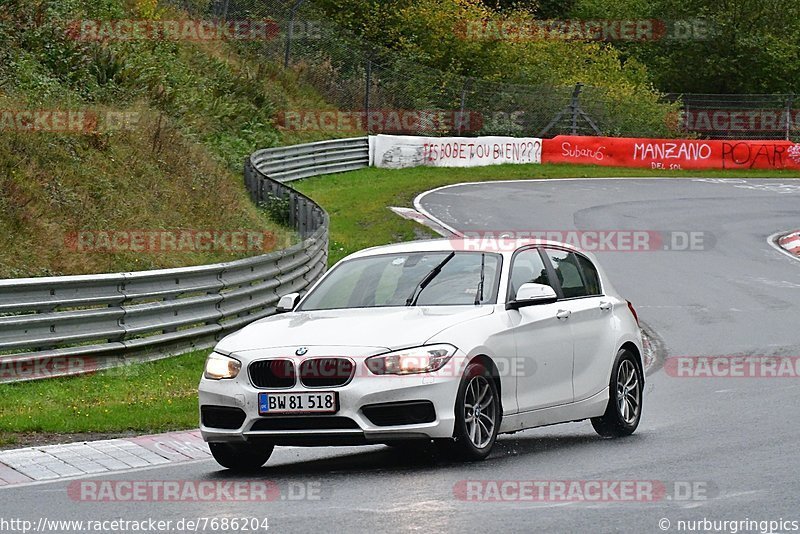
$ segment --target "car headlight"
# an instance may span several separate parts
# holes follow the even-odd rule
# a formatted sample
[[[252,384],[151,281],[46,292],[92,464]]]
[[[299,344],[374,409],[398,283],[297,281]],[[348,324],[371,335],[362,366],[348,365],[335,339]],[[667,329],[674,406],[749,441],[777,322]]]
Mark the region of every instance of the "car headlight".
[[[207,359],[205,365],[204,377],[211,380],[230,379],[235,378],[239,373],[241,369],[241,362],[235,359],[218,353],[212,352]]]
[[[367,358],[365,362],[368,369],[373,373],[379,375],[391,374],[398,375],[433,372],[438,371],[451,359],[457,349],[451,345],[441,344],[412,348]]]

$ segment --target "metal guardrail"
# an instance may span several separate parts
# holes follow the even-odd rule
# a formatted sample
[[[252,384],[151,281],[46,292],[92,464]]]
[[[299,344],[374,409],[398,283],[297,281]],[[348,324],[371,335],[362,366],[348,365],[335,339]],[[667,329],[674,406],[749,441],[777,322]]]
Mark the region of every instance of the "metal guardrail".
[[[300,178],[365,167],[368,163],[367,137],[263,150],[255,153],[245,162],[245,182],[254,202],[269,201],[277,197],[287,201],[289,223],[303,240],[290,248],[242,260],[195,267],[111,274],[0,280],[0,383],[83,373],[165,357],[212,346],[222,336],[258,319],[272,315],[281,296],[293,292],[302,292],[325,271],[328,251],[328,214],[314,201],[282,183]]]
[[[281,182],[288,182],[312,176],[349,171],[369,166],[369,146],[367,137],[340,139],[287,147],[264,149],[253,154],[251,160],[260,170],[274,180]]]

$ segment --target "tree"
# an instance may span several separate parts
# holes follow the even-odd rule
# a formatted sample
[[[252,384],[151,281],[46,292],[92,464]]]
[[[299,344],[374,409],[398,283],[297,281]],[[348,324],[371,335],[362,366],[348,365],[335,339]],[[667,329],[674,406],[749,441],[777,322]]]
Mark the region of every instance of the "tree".
[[[614,46],[623,52],[623,56],[635,56],[647,66],[657,87],[668,92],[743,93],[797,92],[800,87],[800,49],[797,42],[800,31],[800,2],[787,2],[780,0],[655,0],[651,2],[640,0],[578,0],[572,11],[573,17],[650,18],[662,22],[665,34],[645,43],[615,42]]]

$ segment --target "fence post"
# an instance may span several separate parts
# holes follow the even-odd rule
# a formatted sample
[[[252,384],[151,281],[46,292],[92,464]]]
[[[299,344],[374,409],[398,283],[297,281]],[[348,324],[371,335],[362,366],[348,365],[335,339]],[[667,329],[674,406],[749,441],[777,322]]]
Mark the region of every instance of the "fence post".
[[[372,72],[372,62],[370,57],[367,57],[366,60],[365,91],[364,104],[364,113],[365,111],[364,119],[366,123],[367,128],[367,133],[371,134],[369,117],[370,105],[370,95]]]
[[[467,92],[471,84],[472,78],[470,77],[466,77],[463,85],[460,104],[460,112],[458,118],[458,127],[457,132],[459,136],[461,136],[464,123],[464,119],[466,111],[466,106]]]
[[[684,94],[681,94],[681,100],[683,101],[684,115],[678,119],[682,122],[679,125],[679,131],[684,131],[688,135],[689,131],[690,117],[690,110],[688,102],[684,101]]]
[[[554,126],[559,123],[563,117],[569,113],[572,119],[571,124],[571,135],[577,135],[577,121],[579,117],[586,121],[591,129],[594,131],[595,135],[603,135],[595,122],[580,108],[579,101],[579,96],[584,83],[579,83],[575,84],[570,104],[557,113],[549,123],[539,132],[538,137],[544,137],[550,130]]]
[[[215,0],[213,4],[213,17],[216,22],[227,20],[227,15],[229,4],[229,0]],[[191,12],[190,6],[184,5],[184,9]]]
[[[284,59],[284,68],[288,68],[290,59],[291,47],[292,40],[293,36],[293,32],[294,22],[297,11],[300,7],[304,0],[297,0],[291,8],[290,13],[287,31],[286,40],[285,52]]]
[[[792,124],[791,113],[793,105],[794,94],[789,94],[787,99],[786,110],[786,119],[785,140],[789,141],[791,136],[791,126]]]
[[[572,96],[570,107],[572,114],[571,131],[572,135],[577,135],[577,125],[578,117],[580,113],[579,100],[579,96],[581,92],[583,85],[581,82],[576,83]]]

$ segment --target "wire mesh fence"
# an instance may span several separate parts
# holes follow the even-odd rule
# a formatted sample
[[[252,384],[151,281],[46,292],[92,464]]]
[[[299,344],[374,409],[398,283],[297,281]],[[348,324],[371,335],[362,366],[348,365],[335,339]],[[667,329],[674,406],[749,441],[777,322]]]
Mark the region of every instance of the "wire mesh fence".
[[[172,0],[197,15],[223,20],[262,18],[274,21],[278,30],[272,39],[238,44],[292,71],[303,82],[314,88],[335,110],[284,109],[277,118],[279,126],[289,129],[329,129],[332,136],[361,133],[386,133],[432,135],[504,135],[549,137],[561,134],[643,137],[675,137],[749,139],[800,139],[800,103],[791,95],[731,95],[663,94],[639,91],[613,92],[603,87],[580,84],[573,86],[523,85],[470,78],[430,68],[411,58],[364,41],[336,26],[317,9],[314,0],[214,0],[200,8],[195,0]]]
[[[681,103],[682,109],[681,119],[679,125],[682,131],[699,136],[715,139],[765,139],[790,140],[800,138],[800,104],[793,94],[742,94],[738,95],[702,94],[673,94],[666,97]]]

